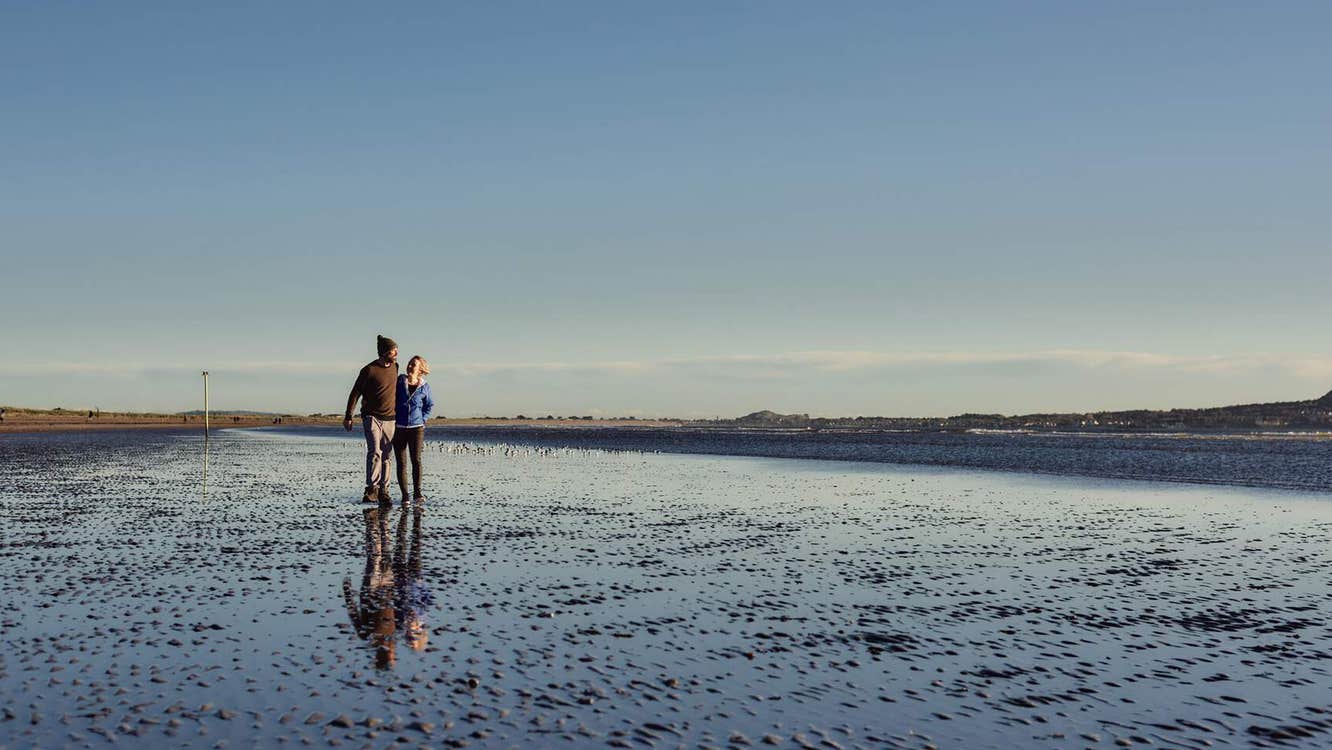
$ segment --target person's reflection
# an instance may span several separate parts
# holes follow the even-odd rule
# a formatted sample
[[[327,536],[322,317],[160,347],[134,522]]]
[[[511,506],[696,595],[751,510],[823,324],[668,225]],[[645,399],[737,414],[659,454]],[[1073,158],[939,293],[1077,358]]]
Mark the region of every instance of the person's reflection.
[[[410,648],[416,651],[423,651],[428,643],[428,630],[425,620],[428,610],[434,603],[433,595],[423,581],[422,572],[422,504],[414,504],[411,511],[411,528],[410,547],[407,543],[408,506],[404,502],[397,529],[397,548],[394,560],[397,623],[403,629],[404,639]]]
[[[399,516],[394,549],[390,549],[388,526],[392,510],[386,507],[372,508],[364,510],[365,529],[366,565],[358,601],[353,595],[351,578],[343,579],[343,595],[351,622],[358,637],[369,641],[375,649],[376,668],[389,669],[396,663],[396,633],[401,627],[404,639],[412,650],[422,651],[428,643],[428,630],[425,623],[426,610],[433,604],[433,596],[423,582],[421,561],[422,508],[404,505]],[[411,538],[407,534],[409,513],[411,517]]]
[[[350,578],[344,578],[343,595],[352,624],[358,637],[369,640],[376,650],[376,667],[383,669],[392,667],[396,660],[394,633],[395,629],[393,579],[387,529],[389,509],[369,508],[364,511],[366,563],[361,585],[359,602],[354,600]]]

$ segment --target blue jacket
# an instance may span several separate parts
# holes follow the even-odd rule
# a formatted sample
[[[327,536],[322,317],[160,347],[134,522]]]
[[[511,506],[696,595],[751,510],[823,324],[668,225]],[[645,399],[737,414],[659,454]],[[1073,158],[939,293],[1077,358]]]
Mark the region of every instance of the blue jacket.
[[[406,375],[399,375],[396,388],[396,426],[411,427],[422,426],[430,417],[433,411],[434,402],[431,395],[429,383],[424,380],[419,384],[414,393],[409,393]]]

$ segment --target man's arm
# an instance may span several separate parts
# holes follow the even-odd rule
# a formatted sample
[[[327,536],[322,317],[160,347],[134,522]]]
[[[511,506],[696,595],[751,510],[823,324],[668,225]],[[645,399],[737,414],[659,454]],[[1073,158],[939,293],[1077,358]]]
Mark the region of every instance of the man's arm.
[[[344,417],[344,428],[349,432],[352,428],[352,417],[357,401],[362,396],[363,386],[364,370],[359,374],[350,391]]]

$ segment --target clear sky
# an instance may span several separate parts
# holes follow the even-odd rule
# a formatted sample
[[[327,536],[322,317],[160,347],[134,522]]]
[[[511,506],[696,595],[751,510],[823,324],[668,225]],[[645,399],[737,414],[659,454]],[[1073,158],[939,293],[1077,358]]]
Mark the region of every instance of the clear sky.
[[[1310,398],[1332,388],[1332,95],[1332,4],[1321,2],[360,3],[98,3],[38,1],[0,4],[0,404],[174,410],[198,407],[200,369],[213,371],[214,407],[336,413],[380,331],[429,360],[444,414],[734,415],[761,408],[822,414],[931,414],[1183,406]]]

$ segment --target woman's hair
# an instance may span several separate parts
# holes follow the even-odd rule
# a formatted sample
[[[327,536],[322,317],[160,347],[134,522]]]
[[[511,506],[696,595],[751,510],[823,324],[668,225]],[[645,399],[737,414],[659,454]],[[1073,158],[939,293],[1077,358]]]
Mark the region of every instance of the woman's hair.
[[[417,354],[408,361],[406,369],[410,370],[413,363],[418,363],[421,377],[430,374],[430,369],[426,360]]]

